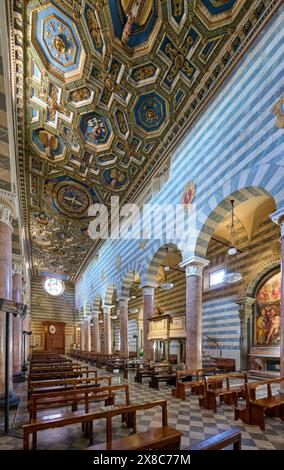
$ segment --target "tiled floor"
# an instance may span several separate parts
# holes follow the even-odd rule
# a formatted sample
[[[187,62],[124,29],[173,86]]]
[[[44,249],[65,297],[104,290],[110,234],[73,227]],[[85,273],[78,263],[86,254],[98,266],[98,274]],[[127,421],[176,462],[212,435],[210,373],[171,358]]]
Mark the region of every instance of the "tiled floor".
[[[265,431],[260,430],[259,426],[251,426],[245,425],[240,421],[234,421],[233,408],[223,404],[219,406],[217,412],[201,409],[198,403],[198,397],[188,395],[186,401],[173,398],[171,394],[171,388],[161,383],[159,392],[149,388],[146,378],[144,385],[136,384],[132,375],[127,382],[121,378],[121,373],[113,374],[113,383],[128,383],[130,388],[130,398],[132,402],[145,402],[164,398],[168,400],[168,423],[183,433],[181,450],[233,426],[242,429],[242,449],[247,450],[265,449],[270,450],[284,450],[284,422],[277,418],[267,418]],[[82,449],[88,447],[88,440],[82,436],[80,424],[59,429],[42,431],[38,433],[38,449],[62,450],[67,449]],[[0,450],[22,449],[22,436],[21,425],[29,421],[26,409],[26,384],[17,384],[17,389],[21,396],[19,414],[15,427],[10,430],[11,436],[0,436]],[[161,412],[160,408],[137,413],[137,432],[146,431],[149,427],[161,426]],[[105,441],[105,420],[94,422],[95,445]],[[113,420],[113,438],[129,435],[129,430],[122,426],[120,416]],[[15,411],[11,410],[11,427]],[[106,374],[104,371],[100,371],[100,375]],[[0,414],[1,426],[3,418]]]

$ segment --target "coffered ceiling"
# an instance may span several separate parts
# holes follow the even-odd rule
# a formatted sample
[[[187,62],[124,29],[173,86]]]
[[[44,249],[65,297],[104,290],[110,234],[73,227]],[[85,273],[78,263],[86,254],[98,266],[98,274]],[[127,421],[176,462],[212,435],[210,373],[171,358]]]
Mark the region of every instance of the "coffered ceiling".
[[[26,225],[31,246],[31,254],[34,270],[74,275],[94,244],[87,234],[89,206],[95,202],[110,204],[111,195],[119,195],[122,201],[133,199],[145,183],[164,160],[195,116],[203,99],[208,99],[240,48],[246,41],[269,1],[239,0],[81,0],[15,0],[14,5],[14,44],[21,55],[15,58],[17,79],[23,76],[23,100],[17,99],[20,155]]]

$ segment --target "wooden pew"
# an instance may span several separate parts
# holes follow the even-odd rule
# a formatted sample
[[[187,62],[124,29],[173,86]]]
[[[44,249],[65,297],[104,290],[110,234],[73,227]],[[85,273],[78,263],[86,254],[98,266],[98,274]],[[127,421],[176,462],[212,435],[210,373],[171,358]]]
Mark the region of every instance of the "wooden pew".
[[[216,374],[216,368],[205,368],[203,369],[196,369],[188,370],[176,371],[176,387],[172,390],[172,394],[175,398],[179,398],[183,400],[187,399],[185,394],[186,389],[190,389],[192,393],[197,394],[204,394],[204,383],[203,376],[206,374]],[[187,377],[191,377],[191,380],[183,380]],[[192,378],[195,377],[195,379]]]
[[[241,429],[232,428],[209,438],[185,450],[195,451],[206,450],[220,450],[225,448],[229,445],[233,444],[233,450],[241,450]]]
[[[58,428],[79,423],[86,426],[84,426],[90,441],[90,446],[93,442],[93,421],[99,419],[105,418],[107,423],[106,428],[106,434],[107,438],[106,449],[112,449],[112,417],[120,415],[128,417],[127,422],[129,427],[131,427],[136,434],[136,411],[150,409],[156,406],[160,406],[162,409],[162,423],[163,427],[167,426],[167,400],[158,400],[153,402],[131,405],[114,406],[106,407],[100,410],[95,410],[91,412],[79,411],[64,413],[64,417],[59,413],[42,417],[31,423],[22,426],[23,432],[23,449],[29,449],[29,438],[32,433],[34,435],[33,442],[33,448],[36,448],[37,442],[36,435],[38,431],[54,428]]]
[[[112,380],[112,376],[102,376],[100,377],[76,378],[71,378],[54,380],[50,380],[36,381],[30,382],[28,392],[28,400],[33,393],[42,393],[54,391],[59,391],[60,387],[63,390],[73,389],[81,387],[87,388],[88,385],[92,385],[94,383],[98,383],[103,381],[107,381],[110,387]]]
[[[172,372],[173,367],[171,365],[167,364],[161,364],[163,365],[158,365],[153,367],[153,371],[149,382],[149,387],[159,390],[159,383],[162,382],[168,382],[174,377],[175,379],[176,374]]]
[[[32,373],[28,375],[28,389],[29,387],[30,382],[35,381],[41,381],[55,379],[79,378],[86,376],[87,378],[92,375],[96,377],[97,377],[97,370],[93,370],[87,368],[87,370],[73,371],[72,370],[68,371],[45,372],[39,373]]]
[[[236,363],[235,359],[231,358],[224,358],[220,357],[222,358],[211,358],[212,362],[213,360],[215,364],[218,369],[224,373],[235,372],[236,368]]]
[[[254,425],[258,425],[263,431],[265,428],[265,416],[274,417],[279,417],[284,421],[284,395],[277,393],[272,395],[271,385],[277,383],[284,381],[284,377],[280,378],[269,379],[246,384],[245,397],[245,405],[240,405],[236,404],[234,415],[235,420],[240,419],[247,424]],[[256,396],[256,389],[261,386],[266,386],[266,397],[258,398]]]
[[[49,392],[38,394],[33,394],[31,398],[30,407],[30,422],[33,422],[37,420],[37,414],[38,410],[49,409],[60,407],[71,406],[71,411],[77,411],[79,403],[83,403],[85,406],[85,413],[89,412],[89,406],[91,402],[95,402],[101,400],[105,400],[105,406],[114,405],[115,397],[115,392],[123,390],[125,394],[125,403],[126,405],[130,404],[129,390],[128,385],[123,384],[121,385],[116,385],[100,387],[92,386],[87,388],[67,390],[54,392]]]
[[[111,443],[111,447],[104,443],[89,447],[85,450],[133,450],[160,450],[158,449],[176,450],[180,450],[180,445],[182,433],[174,428],[167,426],[151,429],[146,432],[134,434],[124,438],[113,440]]]
[[[215,412],[217,409],[217,395],[220,399],[220,403],[222,401],[227,404],[231,405],[232,404],[237,405],[238,397],[244,397],[245,393],[245,388],[247,381],[247,373],[229,373],[231,374],[218,375],[210,377],[204,377],[204,392],[203,396],[199,400],[199,405],[207,409],[213,410]],[[242,379],[243,383],[239,385],[232,385],[232,379]]]

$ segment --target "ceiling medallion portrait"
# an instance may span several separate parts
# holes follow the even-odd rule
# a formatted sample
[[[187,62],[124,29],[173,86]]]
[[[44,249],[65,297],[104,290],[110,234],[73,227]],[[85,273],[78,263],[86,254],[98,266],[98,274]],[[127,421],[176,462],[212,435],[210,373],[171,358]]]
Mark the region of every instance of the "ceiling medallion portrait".
[[[98,200],[97,199],[95,193],[84,185],[68,178],[59,178],[48,180],[46,184],[46,194],[50,199],[52,206],[59,212],[69,217],[80,218],[87,217],[88,207]]]
[[[35,269],[75,275],[83,260],[96,242],[87,238],[88,207],[98,200],[109,207],[112,194],[118,193],[122,203],[134,201],[143,187],[174,152],[175,145],[196,118],[199,112],[225,78],[228,71],[232,70],[247,46],[252,29],[258,31],[270,11],[271,0],[198,0],[191,2],[180,0],[43,0],[24,1],[18,0],[14,5],[13,17],[14,41],[17,46],[17,61],[15,65],[15,87],[25,87],[25,94],[17,99],[19,150],[23,204],[27,213],[26,224]],[[277,116],[277,125],[282,125],[283,106],[280,100],[274,110]]]

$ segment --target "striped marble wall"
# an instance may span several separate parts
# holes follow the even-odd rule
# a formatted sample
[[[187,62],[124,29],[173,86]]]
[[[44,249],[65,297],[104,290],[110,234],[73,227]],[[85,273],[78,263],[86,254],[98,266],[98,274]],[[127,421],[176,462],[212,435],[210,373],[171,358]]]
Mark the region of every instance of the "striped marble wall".
[[[228,207],[221,202],[233,193],[237,203],[266,194],[271,194],[275,201],[277,210],[284,207],[284,131],[275,126],[275,116],[272,110],[274,104],[284,92],[284,65],[283,61],[284,45],[283,23],[284,19],[284,7],[281,7],[263,30],[229,78],[191,128],[187,136],[173,154],[171,176],[161,191],[152,198],[153,203],[180,203],[184,186],[189,181],[195,181],[197,191],[194,202],[196,211],[196,224],[190,227],[190,237],[185,244],[175,241],[181,251],[184,260],[194,255],[206,256],[207,246],[216,221],[228,213]],[[141,245],[141,240],[107,240],[100,249],[98,259],[91,260],[77,278],[75,290],[76,307],[80,308],[88,299],[91,304],[99,292],[103,298],[109,285],[116,286],[119,298],[123,280],[131,270],[138,272],[142,282],[154,280],[156,272],[151,263],[156,252],[167,240],[163,232],[161,239],[149,240]],[[182,314],[184,305],[182,300],[184,296],[176,295],[176,300],[156,297],[165,310],[176,309]],[[203,295],[207,313],[210,308],[208,302],[224,295],[231,299],[237,294],[226,289],[224,294],[219,290]],[[257,266],[265,262],[262,245],[256,245],[250,248],[254,250]],[[243,256],[243,267],[249,274],[250,268],[247,264],[247,255]],[[116,256],[120,255],[120,269],[116,265]],[[273,240],[277,240],[277,227],[274,227],[275,232]],[[263,226],[263,236],[270,228]],[[184,280],[180,279],[181,286]]]
[[[71,345],[74,341],[74,321],[76,320],[74,306],[74,289],[73,285],[67,282],[65,284],[65,292],[60,296],[54,297],[45,292],[43,285],[44,277],[33,277],[31,281],[31,310],[32,314],[31,323],[32,337],[31,342],[31,346],[36,344],[38,350],[42,350],[44,347],[44,330],[43,321],[54,321],[65,322],[65,342],[66,350],[71,349]]]
[[[196,183],[197,190],[195,201],[197,216],[197,232],[183,249],[183,258],[194,253],[196,240],[212,210],[226,197],[235,191],[239,191],[238,196],[242,200],[257,194],[254,190],[249,191],[240,189],[248,187],[261,187],[275,198],[278,209],[284,206],[284,189],[283,130],[275,127],[275,116],[272,111],[273,105],[284,91],[282,58],[284,49],[283,24],[283,7],[278,10],[271,22],[267,25],[227,82],[220,90],[211,103],[190,130],[187,137],[173,154],[171,176],[161,192],[153,198],[153,202],[162,203],[179,203],[184,186],[190,179]],[[92,302],[98,292],[104,295],[108,285],[113,284],[120,290],[123,278],[132,268],[139,273],[142,281],[148,278],[148,269],[153,256],[164,241],[163,237],[159,240],[148,240],[145,246],[140,244],[140,240],[107,240],[100,250],[98,260],[91,261],[76,280],[76,305],[79,309],[87,299]],[[116,266],[116,257],[120,254],[120,270]]]

